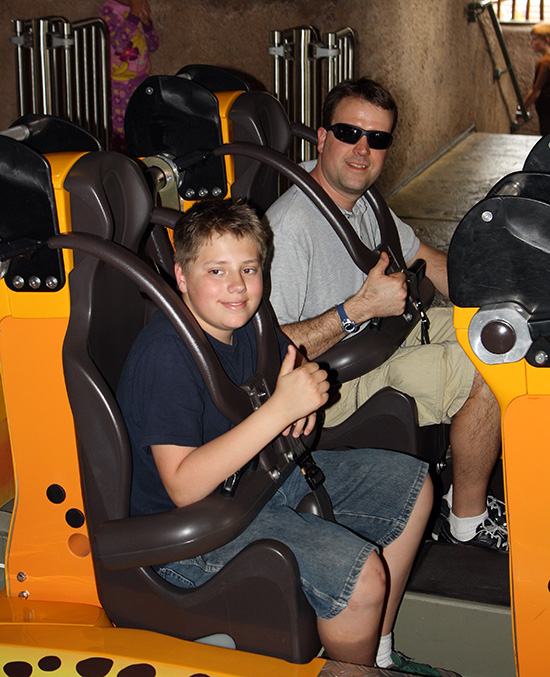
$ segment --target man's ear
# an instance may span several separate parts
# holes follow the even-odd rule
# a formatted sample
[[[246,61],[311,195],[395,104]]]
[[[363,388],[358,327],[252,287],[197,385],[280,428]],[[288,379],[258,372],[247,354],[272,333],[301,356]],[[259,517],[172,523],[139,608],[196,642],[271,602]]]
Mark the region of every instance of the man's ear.
[[[179,263],[175,263],[174,268],[176,280],[179,291],[183,294],[187,292],[186,277],[184,271]]]
[[[323,151],[324,146],[326,137],[328,132],[327,131],[324,127],[319,127],[317,131],[318,141],[317,148],[319,153],[322,153]]]

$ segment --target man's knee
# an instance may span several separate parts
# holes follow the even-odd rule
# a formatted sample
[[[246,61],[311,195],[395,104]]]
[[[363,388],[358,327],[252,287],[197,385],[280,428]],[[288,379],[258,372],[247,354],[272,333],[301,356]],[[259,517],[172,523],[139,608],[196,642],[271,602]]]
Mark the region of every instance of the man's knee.
[[[476,400],[476,402],[484,401],[496,409],[498,406],[496,398],[481,374],[477,369],[475,369],[473,381],[468,400]]]

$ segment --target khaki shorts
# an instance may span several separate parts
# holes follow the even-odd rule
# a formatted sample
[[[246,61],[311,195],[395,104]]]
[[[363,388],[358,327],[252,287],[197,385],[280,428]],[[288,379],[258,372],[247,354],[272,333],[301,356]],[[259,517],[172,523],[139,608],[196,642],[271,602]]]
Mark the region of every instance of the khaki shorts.
[[[340,399],[325,409],[325,426],[332,427],[342,422],[377,391],[388,385],[414,398],[417,405],[420,426],[443,422],[448,423],[455,413],[460,410],[468,397],[472,387],[475,369],[473,365],[457,342],[453,325],[451,308],[435,308],[428,311],[430,322],[430,344],[420,345],[420,323],[402,345],[386,362],[371,372],[340,386]]]

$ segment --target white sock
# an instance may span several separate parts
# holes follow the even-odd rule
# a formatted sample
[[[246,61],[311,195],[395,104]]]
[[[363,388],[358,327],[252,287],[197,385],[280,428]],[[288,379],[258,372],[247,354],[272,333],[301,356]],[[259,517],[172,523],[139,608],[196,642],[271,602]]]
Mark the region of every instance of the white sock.
[[[457,517],[452,511],[451,509],[449,518],[450,530],[452,535],[458,540],[463,542],[471,540],[475,536],[478,525],[484,521],[488,516],[488,511],[486,510],[480,515],[471,517],[461,518]],[[453,496],[453,484],[451,484],[447,493],[444,497],[450,507],[452,506]]]
[[[393,663],[391,655],[393,647],[393,632],[392,632],[380,638],[378,649],[375,661],[376,666],[382,668],[392,667]]]
[[[471,517],[459,518],[451,510],[449,520],[451,533],[457,540],[465,542],[471,540],[475,536],[478,525],[484,521],[488,516],[488,511],[486,510],[480,515]]]

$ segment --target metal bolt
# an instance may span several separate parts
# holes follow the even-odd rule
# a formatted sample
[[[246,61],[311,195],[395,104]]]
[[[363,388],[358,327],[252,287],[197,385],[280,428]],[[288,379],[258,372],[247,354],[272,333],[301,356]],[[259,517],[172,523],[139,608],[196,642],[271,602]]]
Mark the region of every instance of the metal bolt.
[[[411,313],[407,312],[403,314],[404,319],[408,322],[411,322],[413,318],[413,316]]]
[[[50,289],[56,289],[58,285],[58,279],[53,276],[48,276],[45,282],[46,286]]]
[[[146,94],[148,95],[152,95],[154,93],[154,89],[151,87],[147,87],[145,91]]]
[[[41,285],[41,280],[38,276],[34,275],[29,278],[29,286],[33,289],[38,289]]]
[[[204,188],[200,188],[198,192],[199,197],[201,198],[205,198],[208,194],[208,189]]]
[[[275,469],[274,469],[270,471],[270,477],[275,481],[276,481],[280,478],[281,474],[279,470]]]
[[[166,177],[166,181],[169,182],[173,182],[174,180],[173,176],[170,174],[169,173]]]
[[[222,193],[222,189],[218,187],[214,187],[212,190],[212,196],[215,197],[219,197]]]
[[[484,211],[481,215],[481,219],[486,222],[488,222],[492,221],[493,217],[493,216],[492,212],[488,211]]]
[[[22,598],[28,599],[27,598],[29,597],[29,593],[26,589],[25,591],[20,592],[18,596]]]
[[[535,353],[534,358],[535,362],[539,365],[544,365],[548,360],[548,355],[545,351],[541,350],[540,350]]]
[[[16,289],[20,289],[24,286],[25,282],[23,278],[21,276],[17,275],[12,279],[12,284]]]
[[[292,462],[294,459],[294,454],[291,452],[293,451],[289,451],[285,453],[285,457],[288,462]]]
[[[186,190],[185,194],[185,198],[189,200],[195,197],[195,191],[192,189],[190,188]]]
[[[23,582],[27,579],[27,575],[26,573],[21,571],[17,573],[17,581],[19,582]]]

